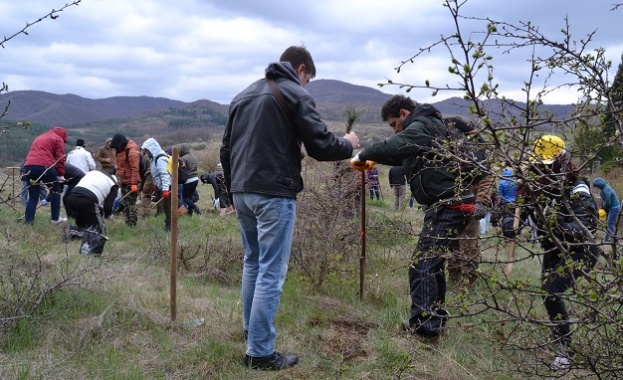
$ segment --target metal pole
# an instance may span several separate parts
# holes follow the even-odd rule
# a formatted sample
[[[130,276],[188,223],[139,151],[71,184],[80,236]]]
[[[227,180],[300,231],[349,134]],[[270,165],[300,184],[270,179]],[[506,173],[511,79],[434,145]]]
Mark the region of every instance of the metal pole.
[[[170,298],[171,320],[172,322],[176,321],[176,316],[177,312],[176,307],[176,301],[177,289],[176,284],[177,264],[176,260],[177,254],[178,230],[178,216],[177,212],[178,204],[178,164],[179,154],[178,147],[174,145],[172,149],[172,155],[171,192],[171,241],[170,264]]]

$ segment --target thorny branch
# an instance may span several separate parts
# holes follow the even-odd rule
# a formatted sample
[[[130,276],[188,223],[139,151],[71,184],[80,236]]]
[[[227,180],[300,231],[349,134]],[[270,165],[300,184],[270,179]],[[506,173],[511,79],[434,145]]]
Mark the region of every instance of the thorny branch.
[[[48,18],[54,20],[59,17],[59,13],[63,11],[67,8],[73,6],[78,6],[82,0],[76,0],[70,3],[67,3],[59,9],[53,9],[47,14],[32,22],[27,22],[25,26],[19,31],[9,36],[4,36],[0,43],[0,47],[5,48],[5,44],[12,39],[21,34],[29,35],[27,29],[36,24]],[[11,104],[9,100],[0,115],[0,120],[7,115]],[[3,93],[8,91],[9,89],[7,84],[3,82],[0,88],[0,95]],[[9,128],[5,126],[2,130],[2,132],[6,132]]]
[[[59,9],[53,9],[47,14],[32,22],[27,22],[25,26],[19,31],[9,36],[4,36],[3,40],[0,43],[0,47],[5,48],[4,44],[19,35],[22,34],[28,35],[27,29],[36,24],[48,18],[54,20],[59,17],[59,13],[63,11],[67,8],[73,6],[77,6],[83,0],[76,0],[70,3],[67,3]]]
[[[448,72],[456,82],[411,84],[390,79],[378,86],[394,85],[410,92],[414,90],[432,91],[433,97],[440,91],[459,92],[469,104],[469,110],[480,125],[491,153],[485,162],[475,162],[448,144],[440,146],[437,155],[458,165],[471,163],[482,172],[500,178],[498,165],[511,166],[519,183],[529,190],[523,199],[522,208],[531,211],[540,234],[551,239],[550,243],[560,251],[567,264],[560,267],[562,271],[584,271],[585,276],[576,282],[572,290],[558,296],[569,305],[570,321],[573,326],[575,344],[571,347],[576,361],[574,367],[583,369],[600,379],[623,369],[623,348],[618,340],[623,332],[623,316],[619,294],[623,283],[623,263],[618,245],[613,243],[614,251],[591,271],[570,259],[570,248],[579,244],[561,241],[553,231],[558,227],[555,218],[564,216],[578,222],[567,200],[560,202],[560,212],[544,204],[542,194],[555,188],[562,193],[565,189],[563,178],[569,173],[568,168],[546,186],[540,182],[548,173],[536,171],[525,172],[531,161],[532,142],[543,133],[573,134],[579,124],[600,130],[604,115],[613,115],[614,135],[593,151],[579,155],[578,142],[566,137],[568,153],[583,161],[576,166],[584,170],[604,147],[621,140],[623,135],[622,108],[613,98],[612,82],[608,74],[612,64],[606,58],[604,48],[592,46],[596,31],[579,38],[572,36],[569,19],[565,18],[563,26],[555,37],[548,36],[530,22],[510,23],[489,18],[463,16],[468,1],[446,0],[445,4],[454,22],[454,31],[423,47],[396,67],[396,73],[400,73],[407,64],[413,64],[433,50],[444,49],[449,63]],[[542,328],[555,326],[544,313],[542,300],[546,295],[539,282],[515,281],[502,277],[494,268],[504,262],[496,253],[495,261],[486,269],[481,270],[478,287],[465,292],[453,306],[462,311],[456,316],[477,316],[499,326],[498,342],[502,347],[524,352],[517,363],[517,371],[539,376],[546,372],[543,367],[526,365],[527,353],[534,353],[535,362],[542,365],[548,363],[541,353],[545,350],[555,350],[554,344]],[[493,66],[494,56],[491,51],[504,55],[526,56],[526,78],[521,89],[525,96],[523,103],[502,96]],[[542,99],[562,89],[576,89],[579,99],[572,115],[558,114],[547,109]],[[538,245],[522,244],[524,238],[520,234],[513,239],[524,249],[518,260],[542,260],[544,250]],[[581,231],[589,238],[583,243],[590,247],[600,244],[585,226],[579,223]],[[463,29],[463,24],[481,23],[480,31],[467,34]],[[493,237],[504,242],[510,242],[507,238]],[[614,4],[613,10],[618,10],[622,4]],[[522,70],[518,61],[514,69]]]

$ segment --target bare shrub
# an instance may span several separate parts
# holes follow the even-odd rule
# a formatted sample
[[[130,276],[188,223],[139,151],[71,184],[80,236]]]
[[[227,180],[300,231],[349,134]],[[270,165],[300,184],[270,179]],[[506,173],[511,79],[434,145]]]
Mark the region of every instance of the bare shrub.
[[[343,275],[350,277],[350,272],[357,267],[356,263],[358,259],[360,228],[360,220],[357,213],[358,208],[355,199],[359,192],[356,172],[349,174],[350,178],[346,180],[344,175],[336,175],[334,163],[317,162],[312,160],[305,160],[304,176],[305,190],[300,193],[297,199],[297,218],[292,247],[292,266],[305,276],[316,286],[321,287],[329,278],[338,279]]]
[[[199,150],[203,150],[208,148],[208,144],[204,142],[195,142],[191,144],[191,149],[199,151]]]
[[[50,235],[45,231],[33,231],[31,227],[12,226],[5,229],[5,240],[0,243],[0,254],[3,258],[0,268],[0,330],[12,330],[22,319],[34,317],[44,301],[55,292],[67,287],[78,286],[86,286],[93,279],[89,276],[107,263],[108,258],[97,259],[81,255],[76,251],[70,253],[68,244],[61,244],[60,240],[41,239],[41,236]],[[50,226],[50,232],[57,230]],[[7,217],[2,218],[8,222]]]
[[[239,282],[241,274],[240,270],[242,266],[243,248],[238,234],[223,233],[225,230],[229,231],[232,227],[237,227],[237,220],[233,218],[220,218],[201,220],[201,223],[183,223],[184,230],[181,235],[177,253],[180,267],[184,275],[196,278],[206,282],[215,283],[231,286]]]
[[[594,32],[579,38],[571,33],[571,23],[567,18],[555,36],[545,35],[538,26],[526,21],[512,24],[505,21],[467,15],[468,1],[445,0],[444,5],[450,13],[455,30],[420,48],[396,68],[398,73],[406,65],[416,62],[438,48],[446,50],[451,78],[436,84],[425,78],[421,84],[398,83],[392,80],[380,85],[400,86],[408,92],[422,90],[435,96],[439,91],[457,91],[469,104],[469,111],[477,121],[490,148],[489,158],[499,164],[512,168],[516,179],[521,185],[520,195],[513,209],[528,214],[535,224],[539,243],[533,244],[520,234],[507,238],[497,235],[485,243],[490,244],[479,269],[480,278],[475,285],[466,286],[452,305],[461,317],[479,319],[495,332],[491,338],[500,348],[518,353],[512,357],[516,364],[510,371],[521,373],[523,378],[576,376],[581,377],[616,378],[623,368],[623,351],[620,341],[623,317],[619,295],[623,277],[620,241],[616,241],[602,253],[604,226],[600,225],[593,230],[586,211],[574,211],[569,204],[580,196],[570,194],[577,181],[576,173],[590,167],[600,151],[623,140],[623,123],[617,115],[621,115],[620,88],[608,76],[611,65],[604,48],[593,46]],[[526,97],[523,102],[506,98],[494,70],[494,53],[516,55],[516,71],[525,62],[526,79],[520,89]],[[559,169],[535,165],[535,140],[548,133],[559,135],[565,142],[564,151],[555,154]],[[554,94],[562,88],[573,88],[579,98],[574,111],[562,112],[544,103],[548,95]],[[500,178],[499,173],[485,165],[441,147],[439,155],[450,162],[468,163],[485,173]],[[578,132],[583,128],[605,138],[589,149]],[[543,300],[565,305],[569,316],[547,314]],[[559,229],[574,222],[581,231],[573,235]],[[507,263],[523,269],[522,275],[501,270]],[[550,287],[552,279],[568,281],[555,291]],[[568,155],[583,159],[571,167],[564,158]],[[564,368],[553,368],[560,358],[567,362]]]
[[[205,144],[205,148],[193,152],[193,154],[197,159],[198,163],[199,175],[203,174],[206,172],[211,172],[215,171],[216,166],[220,161],[220,147],[221,143],[220,139],[214,139],[202,144]]]

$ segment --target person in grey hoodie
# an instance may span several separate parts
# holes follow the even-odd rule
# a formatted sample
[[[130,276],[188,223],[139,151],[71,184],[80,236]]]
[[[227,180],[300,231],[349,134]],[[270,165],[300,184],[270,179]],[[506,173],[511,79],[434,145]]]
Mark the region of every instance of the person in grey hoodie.
[[[151,161],[150,168],[153,183],[162,199],[165,217],[165,231],[171,231],[171,201],[170,197],[171,183],[171,176],[167,170],[168,164],[168,157],[157,141],[153,138],[149,138],[142,144],[141,148],[147,154]]]

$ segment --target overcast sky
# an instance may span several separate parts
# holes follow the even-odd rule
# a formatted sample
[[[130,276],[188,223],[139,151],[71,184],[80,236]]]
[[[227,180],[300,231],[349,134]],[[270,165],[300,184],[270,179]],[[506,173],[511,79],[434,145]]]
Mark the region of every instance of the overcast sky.
[[[37,90],[60,94],[68,93],[95,99],[117,96],[142,96],[164,97],[188,102],[203,99],[226,104],[251,82],[263,76],[266,65],[277,60],[284,49],[291,45],[304,45],[310,50],[317,66],[317,79],[333,79],[380,89],[377,85],[390,79],[396,82],[422,85],[427,78],[434,84],[445,84],[448,61],[447,51],[441,48],[407,66],[397,75],[395,68],[400,62],[411,57],[418,50],[455,31],[452,19],[442,0],[317,0],[303,1],[281,0],[82,0],[81,5],[69,7],[55,20],[46,19],[28,29],[29,35],[20,35],[8,42],[0,52],[0,80],[8,84],[10,91]],[[623,10],[611,11],[612,1],[560,0],[469,0],[463,8],[464,15],[486,17],[513,23],[529,20],[554,38],[564,25],[564,17],[568,16],[574,36],[579,39],[596,29],[594,47],[604,47],[613,63],[612,77],[616,71],[623,51],[622,24]],[[9,36],[56,8],[60,8],[71,0],[2,0],[0,4],[0,34]],[[529,68],[520,56],[504,56],[493,51],[496,76],[503,94],[518,99]],[[442,93],[434,100],[426,89],[408,93],[417,101],[432,101],[461,93]],[[549,98],[547,103],[569,103],[575,100],[573,93],[558,92]],[[384,86],[380,90],[389,93],[405,93],[401,88]]]

